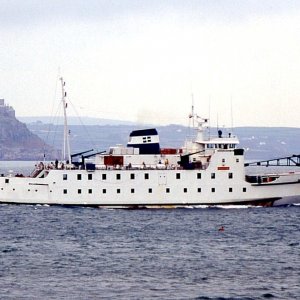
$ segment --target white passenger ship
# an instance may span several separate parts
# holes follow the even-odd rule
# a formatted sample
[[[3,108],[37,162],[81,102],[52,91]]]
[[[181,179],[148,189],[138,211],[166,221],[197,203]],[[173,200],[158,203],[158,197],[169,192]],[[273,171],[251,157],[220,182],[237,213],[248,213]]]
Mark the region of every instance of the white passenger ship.
[[[179,149],[160,147],[158,134],[156,129],[137,130],[131,132],[127,146],[118,146],[110,148],[108,152],[95,155],[93,162],[88,159],[84,152],[72,156],[68,153],[68,160],[63,164],[52,164],[50,167],[40,163],[30,177],[10,176],[0,176],[0,202],[5,203],[30,204],[51,204],[109,207],[127,207],[131,208],[154,207],[171,207],[207,205],[257,205],[270,206],[282,202],[289,203],[298,202],[300,198],[300,172],[251,176],[246,176],[244,164],[244,150],[237,147],[239,143],[238,138],[230,134],[224,137],[220,130],[217,137],[205,137],[205,125],[207,121],[192,113],[190,117],[197,122],[195,139],[186,141],[183,147]],[[65,110],[66,105],[64,85],[62,84],[62,101]],[[65,136],[68,141],[67,123],[65,118]],[[64,148],[68,151],[69,147],[67,142]]]

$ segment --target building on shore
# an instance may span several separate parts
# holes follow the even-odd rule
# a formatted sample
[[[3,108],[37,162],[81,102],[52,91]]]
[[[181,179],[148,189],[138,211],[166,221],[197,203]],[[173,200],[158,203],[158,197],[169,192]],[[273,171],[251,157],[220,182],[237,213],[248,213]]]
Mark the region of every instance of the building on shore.
[[[0,99],[0,116],[13,117],[15,117],[15,111],[12,106],[10,106],[6,104],[5,105],[5,101],[4,99]]]

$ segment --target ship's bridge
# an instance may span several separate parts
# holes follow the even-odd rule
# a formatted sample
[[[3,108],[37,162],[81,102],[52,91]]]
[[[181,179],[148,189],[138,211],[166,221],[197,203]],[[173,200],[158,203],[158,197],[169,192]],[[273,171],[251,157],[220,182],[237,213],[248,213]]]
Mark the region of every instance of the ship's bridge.
[[[235,149],[239,143],[239,139],[238,141],[237,137],[234,136],[232,137],[222,137],[212,138],[206,141],[201,141],[200,143],[204,145],[205,149]]]

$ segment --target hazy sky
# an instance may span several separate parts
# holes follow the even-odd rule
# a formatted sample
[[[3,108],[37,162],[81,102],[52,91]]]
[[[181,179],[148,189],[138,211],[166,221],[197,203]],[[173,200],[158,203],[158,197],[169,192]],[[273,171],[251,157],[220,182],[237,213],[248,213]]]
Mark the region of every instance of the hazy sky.
[[[50,115],[59,101],[58,77],[62,75],[65,79],[69,98],[80,115],[87,116],[149,122],[187,124],[186,118],[190,110],[193,93],[196,112],[200,115],[211,118],[213,124],[230,126],[233,118],[233,125],[288,126],[300,127],[300,0],[281,0],[172,0],[69,0],[0,0],[0,96],[16,109],[17,116]]]

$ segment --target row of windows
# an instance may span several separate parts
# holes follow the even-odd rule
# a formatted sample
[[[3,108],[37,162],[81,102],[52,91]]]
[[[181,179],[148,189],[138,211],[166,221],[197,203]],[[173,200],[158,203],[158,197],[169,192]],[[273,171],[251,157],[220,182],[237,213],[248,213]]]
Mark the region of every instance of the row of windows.
[[[88,194],[92,194],[93,192],[93,190],[92,189],[88,189]],[[82,189],[79,189],[77,190],[78,194],[82,194]],[[105,194],[106,194],[107,190],[106,189],[102,189],[102,193]],[[189,189],[185,188],[183,190],[184,193],[187,193]],[[65,189],[63,191],[64,194],[67,194],[69,190]],[[170,188],[166,188],[166,193],[170,193]],[[135,189],[133,187],[131,190],[131,193],[135,193]],[[216,190],[215,188],[211,188],[211,192],[213,192],[213,194]],[[233,193],[233,189],[231,186],[229,189],[230,194],[232,191]],[[152,193],[152,188],[149,188],[148,191],[148,193]],[[121,189],[118,189],[116,190],[118,194],[121,193]],[[197,191],[199,193],[201,193],[201,188],[198,188]],[[244,187],[243,190],[243,192],[245,192],[247,191],[246,187]],[[39,190],[35,190],[36,193]],[[3,188],[0,189],[3,190]],[[27,190],[30,191],[30,189]],[[15,190],[14,188],[13,191]],[[51,190],[50,192],[52,192]]]
[[[121,175],[122,174],[118,173],[116,175],[116,180],[121,180]],[[107,174],[103,173],[105,174],[102,174],[102,180],[106,180],[107,178]],[[135,179],[135,174],[133,173],[130,174],[130,179],[133,180]],[[181,173],[176,173],[176,179],[181,179]],[[82,180],[82,174],[77,174],[77,180]],[[231,179],[233,178],[233,173],[229,172],[228,174],[228,178]],[[144,179],[149,179],[149,173],[145,173],[144,175]],[[215,179],[216,178],[216,174],[215,173],[211,173],[211,179]],[[93,174],[88,174],[88,180],[92,180],[93,178]],[[63,174],[63,180],[67,180],[68,178],[67,174]],[[201,173],[197,173],[197,179],[201,179]]]
[[[92,189],[88,189],[88,194],[92,194],[93,192],[93,190]],[[107,189],[102,189],[102,193],[106,195]],[[117,194],[119,194],[121,193],[121,189],[117,188],[119,189],[116,189]],[[79,189],[77,190],[78,194],[82,194],[82,189]],[[215,188],[211,188],[211,192],[214,193],[216,192],[216,190]],[[135,189],[133,188],[130,189],[131,193],[135,193]],[[187,193],[189,189],[185,188],[183,190],[184,193]],[[200,193],[202,192],[201,188],[197,188],[197,192]],[[69,190],[65,189],[63,191],[64,194],[67,194]],[[166,193],[170,193],[170,188],[166,188]],[[233,193],[233,189],[231,186],[228,191],[231,193],[232,191]],[[149,188],[148,191],[148,193],[152,193],[152,188]],[[243,190],[243,192],[245,192],[247,191],[246,187],[244,187]]]

